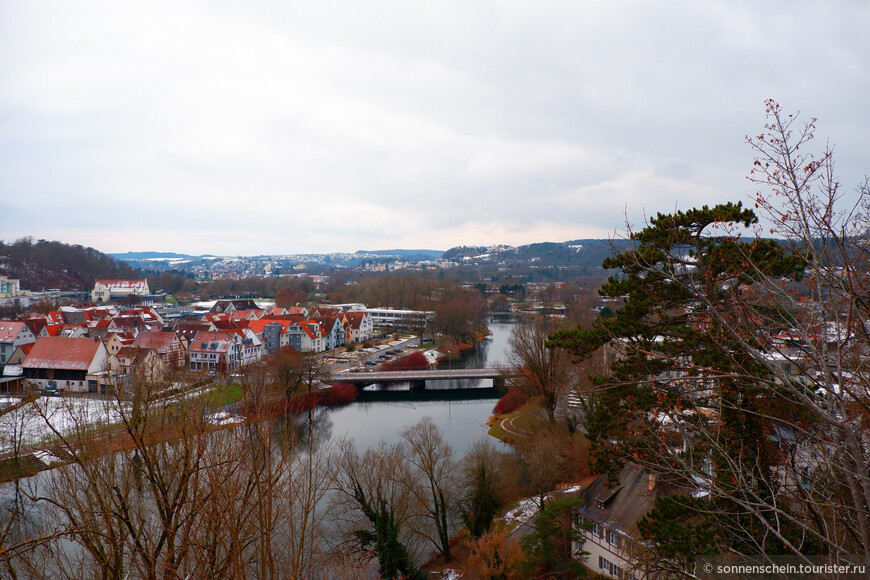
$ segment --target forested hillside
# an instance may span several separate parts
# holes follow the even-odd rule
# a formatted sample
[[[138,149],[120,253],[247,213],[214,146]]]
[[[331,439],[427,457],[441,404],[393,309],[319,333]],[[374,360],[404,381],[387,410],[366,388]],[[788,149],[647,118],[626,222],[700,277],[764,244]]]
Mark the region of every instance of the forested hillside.
[[[107,278],[138,278],[138,271],[128,265],[113,259],[93,248],[67,244],[57,241],[37,240],[27,237],[8,244],[0,240],[0,274],[15,279],[21,279],[21,288],[31,290],[41,290],[51,288],[66,290],[92,287],[96,279]]]

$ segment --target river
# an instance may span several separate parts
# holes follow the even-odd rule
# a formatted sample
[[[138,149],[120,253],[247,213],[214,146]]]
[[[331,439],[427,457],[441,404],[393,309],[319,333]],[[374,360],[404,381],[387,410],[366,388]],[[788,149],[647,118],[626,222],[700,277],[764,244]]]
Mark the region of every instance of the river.
[[[397,442],[403,429],[412,426],[426,416],[430,416],[441,431],[445,441],[453,447],[458,457],[463,456],[473,443],[487,436],[487,423],[496,399],[464,400],[450,397],[450,389],[491,386],[492,380],[464,380],[441,381],[427,387],[436,389],[443,394],[443,400],[433,401],[397,401],[357,402],[343,408],[324,411],[317,421],[318,428],[330,431],[324,435],[340,438],[354,439],[357,449],[365,449],[373,446],[382,440],[388,443]],[[491,316],[489,323],[490,335],[472,350],[467,352],[458,360],[443,364],[443,368],[480,368],[507,364],[508,340],[515,322],[512,318]],[[404,385],[396,388],[408,388]]]

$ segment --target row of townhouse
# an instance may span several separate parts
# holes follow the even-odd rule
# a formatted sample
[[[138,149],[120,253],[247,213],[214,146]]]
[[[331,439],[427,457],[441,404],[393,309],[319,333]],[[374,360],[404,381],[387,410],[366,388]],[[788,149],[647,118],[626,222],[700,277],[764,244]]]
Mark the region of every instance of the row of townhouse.
[[[301,352],[321,352],[341,347],[349,344],[365,342],[373,337],[374,329],[373,318],[366,312],[342,312],[339,308],[324,307],[309,310],[298,307],[291,309],[274,308],[269,310],[257,309],[241,309],[237,308],[228,313],[229,307],[220,312],[211,312],[203,316],[203,320],[222,328],[243,328],[253,331],[263,345],[264,354],[269,354],[282,347],[290,346]]]

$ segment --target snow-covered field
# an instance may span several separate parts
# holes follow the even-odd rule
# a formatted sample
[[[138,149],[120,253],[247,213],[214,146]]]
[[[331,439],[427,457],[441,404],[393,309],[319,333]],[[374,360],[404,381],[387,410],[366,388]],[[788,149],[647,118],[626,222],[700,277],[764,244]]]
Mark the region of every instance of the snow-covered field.
[[[62,434],[70,433],[77,426],[88,424],[110,424],[118,421],[120,417],[117,406],[110,401],[59,397],[41,397],[36,400],[0,417],[0,454],[13,451],[16,442],[25,447],[46,443],[55,438],[53,429]],[[18,399],[4,397],[0,399],[0,407],[17,403]]]

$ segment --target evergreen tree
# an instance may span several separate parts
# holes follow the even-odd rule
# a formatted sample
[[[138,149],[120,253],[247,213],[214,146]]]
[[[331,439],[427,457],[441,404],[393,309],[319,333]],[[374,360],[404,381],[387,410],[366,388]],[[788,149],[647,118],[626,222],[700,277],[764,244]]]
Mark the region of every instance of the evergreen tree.
[[[475,475],[473,494],[462,514],[464,523],[474,538],[479,538],[489,531],[499,506],[495,484],[485,465],[481,463]]]
[[[534,519],[535,531],[521,539],[526,558],[524,566],[529,577],[536,577],[543,572],[546,578],[559,578],[566,579],[580,577],[585,571],[580,558],[587,553],[581,551],[585,537],[581,530],[574,525],[574,515],[576,508],[583,502],[578,498],[565,498],[549,501]],[[581,549],[579,553],[574,550],[577,544]]]

